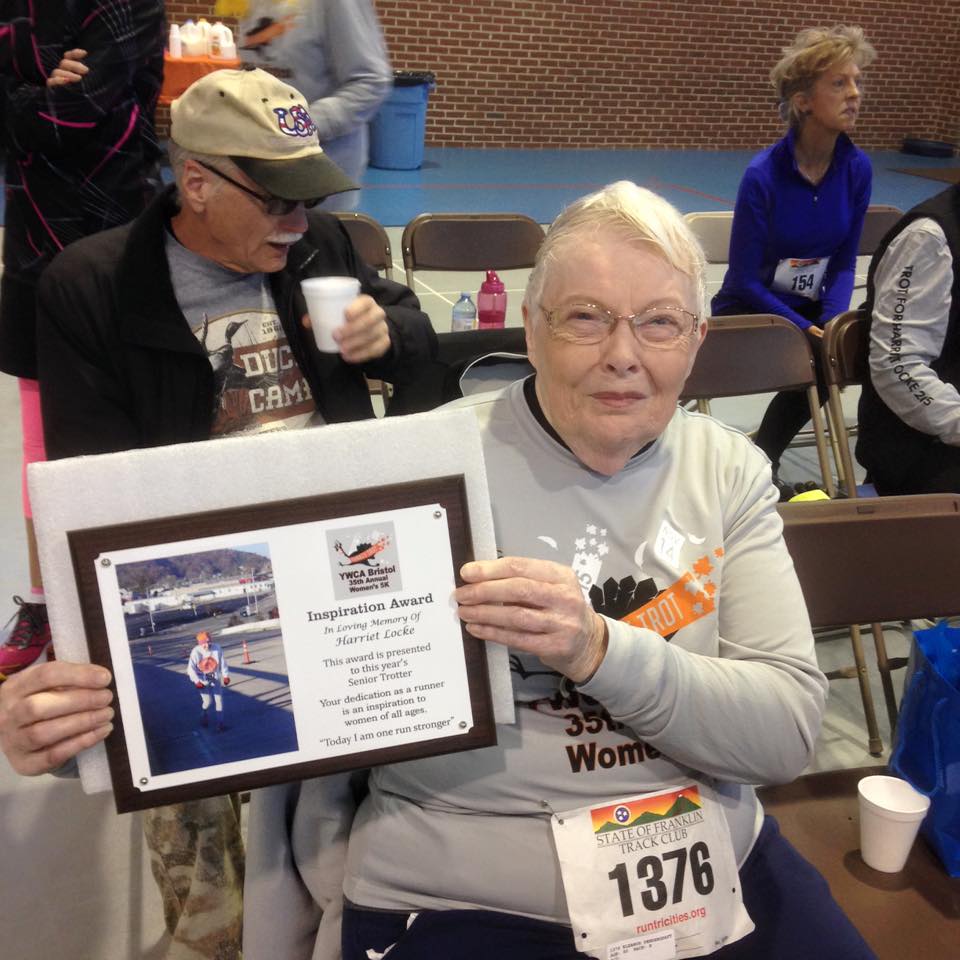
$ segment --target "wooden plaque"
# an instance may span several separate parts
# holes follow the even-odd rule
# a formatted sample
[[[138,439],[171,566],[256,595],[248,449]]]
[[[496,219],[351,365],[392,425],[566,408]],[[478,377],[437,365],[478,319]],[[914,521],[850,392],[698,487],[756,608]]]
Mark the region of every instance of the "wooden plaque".
[[[349,770],[487,746],[496,742],[485,645],[463,630],[450,595],[463,563],[473,559],[464,477],[454,476],[74,531],[67,533],[91,658],[113,672],[116,716],[106,747],[118,813]]]

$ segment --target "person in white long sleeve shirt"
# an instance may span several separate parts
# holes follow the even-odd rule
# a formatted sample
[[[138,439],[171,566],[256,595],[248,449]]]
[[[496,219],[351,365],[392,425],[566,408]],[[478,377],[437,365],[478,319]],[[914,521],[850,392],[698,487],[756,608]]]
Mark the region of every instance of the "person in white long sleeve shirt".
[[[884,238],[872,261],[868,277],[869,381],[864,384],[859,413],[860,429],[856,452],[880,495],[944,492],[960,492],[960,185],[956,185],[910,210]]]
[[[355,182],[360,184],[368,161],[368,124],[392,89],[393,78],[383,34],[371,0],[251,0],[248,11],[241,21],[239,46],[241,59],[286,79],[307,98],[311,118],[317,127],[324,151]],[[359,202],[359,192],[353,191],[326,199],[323,210],[353,210]]]

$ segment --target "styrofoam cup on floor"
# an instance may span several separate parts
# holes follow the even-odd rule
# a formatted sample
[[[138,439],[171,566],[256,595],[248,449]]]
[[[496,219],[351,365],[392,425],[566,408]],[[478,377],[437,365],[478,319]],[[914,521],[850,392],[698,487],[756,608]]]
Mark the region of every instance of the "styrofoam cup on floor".
[[[930,800],[905,781],[895,777],[876,775],[861,779],[858,784],[861,846],[861,855],[867,865],[879,871],[893,873],[903,869],[922,821],[930,805]]]
[[[359,295],[360,283],[356,277],[318,277],[301,280],[301,287],[306,303],[317,347],[322,352],[335,353],[339,352],[339,347],[332,335],[333,331],[343,325],[345,309]]]

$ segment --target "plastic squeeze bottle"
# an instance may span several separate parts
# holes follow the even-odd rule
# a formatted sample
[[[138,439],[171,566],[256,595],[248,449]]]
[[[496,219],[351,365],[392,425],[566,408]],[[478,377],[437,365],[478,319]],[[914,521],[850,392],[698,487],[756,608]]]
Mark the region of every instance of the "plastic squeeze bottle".
[[[478,329],[504,328],[507,301],[507,297],[503,283],[494,270],[488,270],[478,293]]]

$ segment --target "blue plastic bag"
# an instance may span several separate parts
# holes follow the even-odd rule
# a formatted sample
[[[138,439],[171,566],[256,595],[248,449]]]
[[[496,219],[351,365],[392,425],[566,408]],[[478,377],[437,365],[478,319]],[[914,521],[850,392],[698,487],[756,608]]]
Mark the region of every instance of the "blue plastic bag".
[[[936,852],[951,876],[960,878],[960,629],[950,627],[943,621],[932,628],[916,632],[916,668],[904,694],[890,764],[891,770],[931,799],[930,809],[920,829]]]

